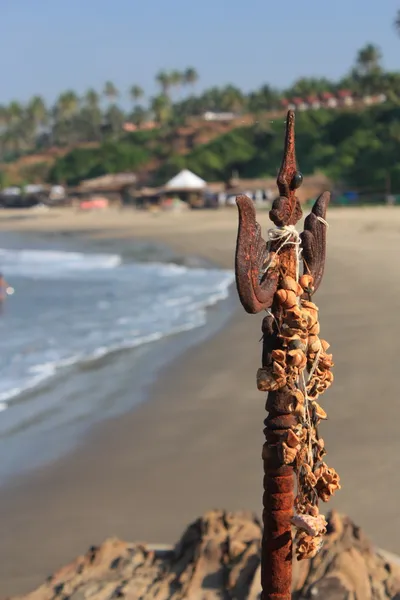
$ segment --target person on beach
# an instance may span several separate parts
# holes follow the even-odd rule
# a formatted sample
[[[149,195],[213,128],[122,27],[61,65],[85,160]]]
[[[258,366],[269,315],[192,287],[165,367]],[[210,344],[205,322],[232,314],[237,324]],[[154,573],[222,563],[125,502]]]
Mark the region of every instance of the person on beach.
[[[4,278],[3,274],[1,272],[0,275],[0,305],[3,305],[7,295],[7,292],[8,284]]]

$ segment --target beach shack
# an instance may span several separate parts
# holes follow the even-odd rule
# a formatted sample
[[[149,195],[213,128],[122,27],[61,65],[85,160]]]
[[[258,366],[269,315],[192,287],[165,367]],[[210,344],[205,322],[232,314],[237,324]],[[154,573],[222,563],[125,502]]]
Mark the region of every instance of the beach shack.
[[[108,174],[91,179],[81,181],[80,185],[73,191],[75,196],[79,202],[87,202],[100,197],[107,200],[107,205],[115,205],[120,206],[125,203],[129,203],[132,199],[136,190],[137,178],[135,173],[124,173]]]
[[[207,186],[207,182],[189,170],[188,169],[184,169],[164,185],[159,191],[160,201],[163,202],[173,199],[178,199],[186,203],[192,208],[202,208],[206,205]]]
[[[250,198],[260,207],[270,207],[276,196],[276,178],[272,177],[256,179],[243,179],[236,176],[231,178],[226,182],[217,182],[209,183],[207,187],[209,193],[213,193],[217,198],[218,206],[236,206],[236,196],[243,194]],[[322,174],[317,174],[310,176],[305,176],[301,187],[296,194],[302,204],[315,198],[322,192],[330,188],[331,184],[328,178]]]

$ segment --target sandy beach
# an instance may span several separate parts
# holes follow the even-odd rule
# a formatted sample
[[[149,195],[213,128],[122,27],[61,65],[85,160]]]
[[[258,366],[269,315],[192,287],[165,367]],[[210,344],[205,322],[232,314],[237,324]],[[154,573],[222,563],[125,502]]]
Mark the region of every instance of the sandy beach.
[[[26,592],[40,583],[52,571],[111,534],[134,541],[174,542],[188,522],[212,507],[261,510],[261,453],[264,398],[255,387],[255,374],[260,362],[260,315],[246,315],[236,299],[237,309],[226,327],[205,342],[187,351],[180,359],[162,371],[147,400],[130,413],[97,426],[87,440],[71,454],[0,489],[1,522],[0,539],[0,596]],[[400,473],[396,465],[400,450],[398,373],[400,289],[400,270],[396,258],[400,252],[400,208],[384,207],[365,209],[330,209],[326,274],[316,300],[320,308],[321,336],[330,342],[335,362],[335,383],[323,399],[330,420],[320,428],[328,449],[327,461],[341,474],[342,488],[329,507],[348,513],[381,548],[400,553],[398,499],[400,492]],[[75,234],[96,240],[142,238],[169,244],[178,254],[200,256],[226,268],[233,268],[237,220],[236,210],[206,211],[155,215],[127,210],[87,215],[63,209],[46,212],[0,211],[0,231],[14,231],[72,238]],[[258,215],[264,231],[269,225],[267,212]]]

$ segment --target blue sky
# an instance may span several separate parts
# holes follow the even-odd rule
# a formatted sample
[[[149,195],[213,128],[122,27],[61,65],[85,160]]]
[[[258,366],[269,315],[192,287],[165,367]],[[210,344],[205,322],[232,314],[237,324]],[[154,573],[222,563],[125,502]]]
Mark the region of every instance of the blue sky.
[[[400,37],[396,36],[392,24],[395,15],[400,6],[400,0],[330,0],[290,0],[274,2],[266,0],[0,0],[1,14],[0,57],[1,89],[0,104],[15,99],[26,101],[32,94],[42,94],[49,103],[63,90],[71,87],[82,94],[89,86],[100,89],[109,78],[125,93],[131,84],[140,84],[149,96],[155,93],[154,74],[161,69],[182,69],[187,66],[194,66],[200,74],[199,89],[214,85],[233,83],[247,91],[268,82],[279,87],[287,86],[300,76],[325,76],[337,78],[345,74],[354,60],[357,50],[367,42],[373,42],[382,48],[385,68],[396,70],[400,68]]]

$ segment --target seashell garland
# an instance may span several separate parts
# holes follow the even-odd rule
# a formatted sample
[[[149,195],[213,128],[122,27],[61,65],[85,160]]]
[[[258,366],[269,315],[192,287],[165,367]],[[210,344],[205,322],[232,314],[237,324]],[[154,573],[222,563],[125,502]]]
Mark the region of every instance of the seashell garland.
[[[280,348],[271,351],[271,363],[257,371],[257,388],[263,391],[276,391],[283,388],[290,393],[291,401],[287,409],[298,417],[298,424],[289,431],[286,441],[282,441],[277,451],[282,464],[290,464],[294,466],[297,477],[297,495],[295,501],[296,513],[291,522],[297,530],[295,538],[297,545],[296,551],[298,560],[314,557],[322,546],[326,525],[324,517],[319,513],[318,499],[327,502],[340,486],[339,476],[334,469],[329,467],[322,460],[326,453],[324,443],[318,432],[319,423],[327,418],[327,414],[318,401],[320,396],[329,388],[333,381],[331,369],[334,365],[331,354],[327,353],[329,343],[319,338],[320,328],[318,317],[318,308],[310,299],[313,289],[313,276],[305,274],[300,277],[298,282],[293,278],[286,275],[281,278],[280,288],[276,293],[274,299],[280,310],[279,336]]]

